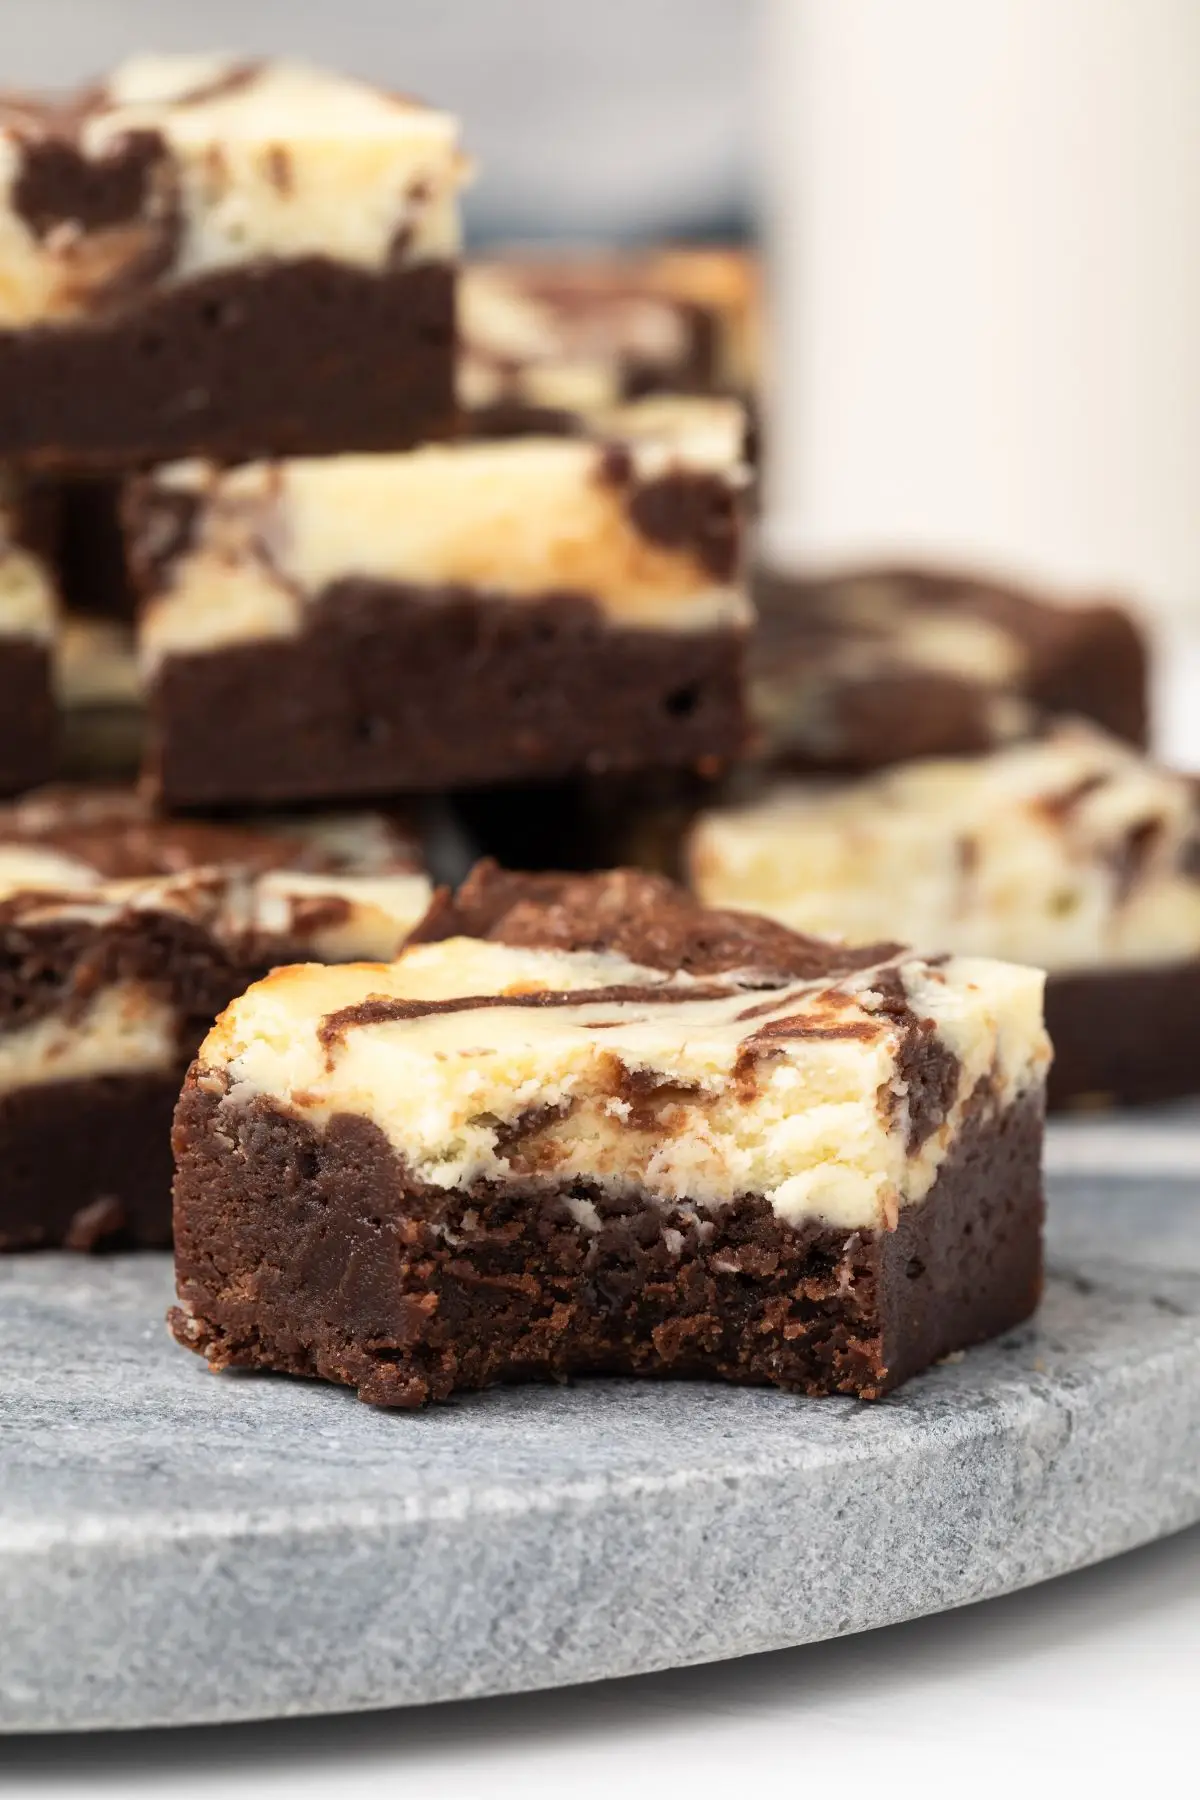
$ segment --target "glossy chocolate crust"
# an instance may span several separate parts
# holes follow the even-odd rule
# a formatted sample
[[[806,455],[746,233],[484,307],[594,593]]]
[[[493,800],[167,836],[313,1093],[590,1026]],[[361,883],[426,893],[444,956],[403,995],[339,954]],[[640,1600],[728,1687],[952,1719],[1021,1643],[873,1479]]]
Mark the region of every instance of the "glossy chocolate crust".
[[[698,1232],[694,1214],[663,1208],[632,1191],[613,1198],[581,1182],[559,1190],[519,1180],[447,1192],[415,1182],[379,1129],[363,1118],[338,1114],[321,1133],[260,1097],[230,1117],[193,1072],[176,1113],[175,1242],[179,1305],[170,1315],[173,1334],[217,1368],[245,1365],[328,1379],[354,1387],[365,1401],[408,1408],[497,1382],[602,1374],[717,1378],[808,1393],[879,1397],[942,1355],[988,1338],[1026,1318],[1037,1305],[1041,1283],[1041,1102],[1028,1097],[996,1115],[981,1104],[965,1126],[924,1202],[903,1210],[896,1230],[854,1232],[780,1222],[762,1196],[747,1195],[711,1215],[711,1236]],[[594,1233],[580,1228],[566,1202],[572,1198],[594,1203],[602,1223]]]
[[[717,765],[736,757],[744,742],[741,632],[731,629],[692,633],[613,628],[588,598],[565,593],[510,603],[459,590],[408,589],[384,582],[350,579],[312,603],[301,635],[165,659],[151,688],[150,783],[166,807],[190,809],[436,791],[506,781],[550,779],[584,771]]]
[[[58,720],[53,691],[51,654],[48,646],[32,639],[0,637],[0,795],[9,795],[46,781],[54,774],[58,750]]]
[[[750,672],[781,691],[793,669],[797,688],[819,696],[811,724],[800,717],[793,728],[782,724],[763,747],[769,759],[797,771],[861,772],[924,756],[977,753],[993,748],[998,740],[990,710],[998,692],[1028,702],[1033,717],[1070,713],[1091,719],[1123,740],[1145,747],[1148,730],[1148,648],[1131,613],[1107,600],[1066,605],[1000,584],[924,570],[884,568],[827,581],[760,572],[753,586],[760,624],[750,656]],[[1026,660],[1026,674],[1016,684],[992,686],[912,661],[906,653],[904,618],[911,615],[915,626],[940,611],[975,618],[1008,634]],[[847,623],[842,598],[858,580],[891,591],[895,608],[882,628]],[[838,664],[840,656],[855,648],[853,676]]]
[[[46,467],[111,470],[193,455],[231,461],[259,457],[398,449],[454,433],[454,270],[451,264],[427,262],[374,273],[315,256],[234,268],[144,292],[98,316],[0,332],[0,456]]]
[[[1048,1086],[1049,1105],[1056,1109],[1151,1104],[1200,1094],[1200,960],[1160,966],[1106,971],[1097,969],[1050,975],[1046,990],[1046,1023],[1055,1050]]]
[[[131,1248],[168,1248],[171,1241],[171,1120],[183,1076],[182,1066],[166,1074],[108,1075],[18,1088],[0,1097],[0,1251],[62,1247],[84,1251]]]

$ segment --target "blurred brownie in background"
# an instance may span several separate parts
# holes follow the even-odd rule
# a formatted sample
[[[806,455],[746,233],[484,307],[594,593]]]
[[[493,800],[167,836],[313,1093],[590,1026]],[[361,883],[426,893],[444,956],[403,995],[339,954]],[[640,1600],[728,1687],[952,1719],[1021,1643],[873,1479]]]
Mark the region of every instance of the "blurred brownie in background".
[[[164,1245],[170,1242],[170,1122],[183,1074],[220,1008],[277,962],[391,957],[425,909],[430,892],[417,841],[404,826],[380,815],[317,816],[248,827],[162,820],[129,790],[51,788],[0,810],[0,1216],[0,1250],[42,1246]]]
[[[222,458],[404,446],[454,430],[454,294],[459,241],[458,192],[465,175],[455,120],[416,102],[295,63],[184,55],[135,57],[96,85],[62,100],[11,94],[0,97],[0,230],[5,278],[0,293],[0,456],[81,472],[196,454]]]
[[[513,255],[468,263],[461,274],[459,395],[476,434],[507,435],[532,430],[576,431],[580,418],[626,399],[653,392],[713,392],[749,398],[757,391],[760,334],[758,269],[749,252],[711,247],[682,247],[642,253],[582,252],[554,257]]]
[[[1065,713],[1086,717],[1131,743],[1145,745],[1148,725],[1148,652],[1144,633],[1126,608],[1103,598],[1052,597],[977,576],[930,570],[880,567],[820,578],[761,572],[754,586],[759,622],[751,656],[752,703],[763,761],[799,769],[870,770],[915,757],[976,752],[1028,735],[1042,716]]]
[[[1193,779],[1157,767],[1130,747],[1082,722],[1061,722],[1035,740],[972,758],[920,760],[855,781],[777,780],[755,803],[705,812],[691,832],[688,852],[692,884],[706,903],[761,912],[799,930],[836,934],[858,944],[888,931],[925,951],[1008,958],[1048,969],[1047,1020],[1055,1050],[1049,1090],[1052,1105],[1144,1103],[1200,1092],[1200,790]]]
[[[149,776],[165,806],[196,809],[422,792],[607,771],[718,766],[735,756],[746,739],[741,658],[752,612],[742,584],[738,412],[709,402],[655,401],[653,430],[627,420],[602,441],[547,437],[426,447],[404,454],[247,464],[231,470],[195,463],[160,468],[131,489],[127,512],[131,560],[141,595],[140,654],[150,702]]]
[[[176,1113],[176,1338],[213,1365],[265,1367],[347,1383],[369,1402],[408,1408],[494,1382],[600,1373],[764,1383],[813,1395],[877,1397],[941,1356],[1020,1322],[1036,1307],[1041,1287],[1041,1134],[1047,1048],[1039,971],[976,960],[930,962],[890,941],[855,950],[795,934],[767,920],[703,909],[666,881],[625,869],[594,877],[516,876],[481,866],[455,896],[442,891],[401,957],[387,969],[281,968],[236,1000],[204,1043]]]

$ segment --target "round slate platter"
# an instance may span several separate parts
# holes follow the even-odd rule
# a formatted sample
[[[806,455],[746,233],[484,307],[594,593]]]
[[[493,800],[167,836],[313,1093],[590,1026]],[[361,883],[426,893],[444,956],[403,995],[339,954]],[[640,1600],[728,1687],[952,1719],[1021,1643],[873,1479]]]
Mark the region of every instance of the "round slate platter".
[[[386,1706],[558,1685],[740,1655],[876,1626],[1035,1583],[1200,1519],[1200,1128],[1185,1114],[1171,1121],[1060,1130],[1051,1141],[1050,1283],[1039,1319],[995,1343],[934,1369],[882,1403],[814,1402],[766,1391],[605,1381],[476,1395],[414,1417],[377,1412],[334,1388],[242,1374],[215,1378],[164,1335],[171,1272],[166,1257],[12,1257],[0,1265],[0,1726],[10,1731],[216,1721]]]

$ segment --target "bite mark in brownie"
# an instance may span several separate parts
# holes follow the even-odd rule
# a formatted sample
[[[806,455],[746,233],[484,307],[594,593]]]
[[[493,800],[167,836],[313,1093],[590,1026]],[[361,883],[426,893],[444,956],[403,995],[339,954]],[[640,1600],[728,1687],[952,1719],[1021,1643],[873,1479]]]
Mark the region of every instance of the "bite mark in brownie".
[[[732,915],[710,916],[669,885],[625,871],[600,879],[516,878],[485,868],[455,897],[442,895],[396,964],[367,970],[280,969],[227,1010],[191,1071],[176,1121],[177,1337],[214,1364],[268,1367],[349,1382],[368,1400],[408,1407],[486,1382],[614,1371],[765,1381],[807,1392],[882,1393],[934,1356],[1015,1322],[1036,1304],[1040,1264],[1039,1138],[1046,1055],[1037,973],[984,962],[928,964],[887,944],[856,954]]]

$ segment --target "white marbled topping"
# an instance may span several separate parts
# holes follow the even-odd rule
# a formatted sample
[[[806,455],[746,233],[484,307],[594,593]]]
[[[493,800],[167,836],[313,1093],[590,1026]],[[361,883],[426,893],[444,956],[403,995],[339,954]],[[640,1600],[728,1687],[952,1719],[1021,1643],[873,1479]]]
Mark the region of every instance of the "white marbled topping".
[[[432,886],[422,873],[359,875],[277,870],[256,876],[228,869],[195,869],[179,875],[105,881],[85,861],[47,846],[0,843],[0,899],[23,933],[70,923],[94,932],[152,930],[163,916],[192,921],[238,959],[260,966],[275,951],[333,960],[394,955],[428,906]],[[99,986],[85,1001],[0,1033],[0,1094],[25,1085],[112,1073],[168,1072],[179,1063],[181,1021],[169,997],[152,985],[127,979]]]
[[[162,995],[134,980],[102,986],[90,999],[68,1013],[53,1012],[29,1024],[0,1034],[0,1095],[43,1083],[83,1080],[108,1074],[167,1074],[179,1064],[179,1024],[174,1006]]]
[[[1200,956],[1200,807],[1194,782],[1158,767],[1136,751],[1083,723],[1070,722],[1043,738],[979,757],[919,761],[855,782],[778,781],[757,804],[709,812],[695,825],[688,849],[692,884],[704,903],[762,912],[794,928],[866,943],[888,933],[926,950],[1009,957],[1057,970],[1156,964]]]
[[[708,247],[682,247],[648,254],[578,254],[546,260],[508,256],[465,264],[460,285],[461,350],[459,372],[460,398],[465,406],[479,408],[506,402],[584,412],[621,401],[631,373],[652,376],[670,386],[688,373],[695,310],[706,315],[712,340],[715,381],[722,387],[747,392],[756,384],[761,357],[757,268],[744,252]]]
[[[465,265],[460,281],[460,328],[459,393],[463,404],[474,409],[506,401],[578,411],[616,403],[624,395],[626,373],[632,363],[669,372],[685,365],[689,349],[689,321],[674,297],[632,283],[629,274],[613,263],[558,268],[506,259]]]
[[[261,968],[274,957],[299,954],[330,960],[394,955],[427,907],[432,893],[415,840],[380,813],[352,813],[255,822],[240,863],[237,830],[189,837],[190,826],[157,821],[132,789],[40,789],[5,808],[0,816],[0,907],[21,941],[43,929],[75,925],[86,955],[92,934],[154,932],[163,919],[189,921],[245,969]],[[150,985],[126,978],[74,997],[69,1007],[0,1033],[0,1092],[25,1083],[176,1067],[181,1022],[169,997]],[[329,864],[323,868],[260,868],[264,837],[280,834],[295,861]],[[146,865],[155,855],[166,864],[191,859],[175,873],[136,873],[115,878],[103,867]]]
[[[582,438],[533,437],[516,440],[432,445],[406,452],[251,463],[226,471],[192,461],[158,469],[144,501],[152,521],[155,496],[191,496],[199,505],[189,544],[166,563],[163,586],[149,594],[140,622],[140,660],[149,675],[165,655],[201,653],[233,643],[296,635],[304,629],[307,603],[340,579],[358,578],[419,587],[464,586],[484,597],[523,601],[564,590],[587,597],[620,627],[694,631],[749,624],[750,610],[741,582],[716,583],[692,546],[664,544],[642,534],[630,510],[628,485],[605,476],[605,447]],[[744,478],[726,416],[706,410],[682,424],[677,412],[656,432],[625,426],[619,440],[627,449],[631,480],[647,483],[675,472],[713,474],[739,489]]]
[[[458,193],[468,173],[454,118],[419,103],[289,60],[243,63],[222,55],[138,56],[118,68],[71,120],[10,107],[0,119],[0,324],[11,326],[83,314],[169,237],[172,255],[159,279],[175,281],[263,259],[293,259],[316,254],[377,271],[401,261],[454,257],[459,249]],[[39,235],[21,215],[15,202],[29,138],[65,131],[86,160],[101,168],[137,132],[155,133],[163,146],[145,204],[137,217],[87,232],[68,220]]]
[[[414,1174],[438,1188],[461,1188],[479,1180],[587,1181],[613,1191],[633,1186],[666,1205],[720,1206],[745,1193],[763,1194],[787,1221],[817,1219],[846,1229],[894,1226],[900,1207],[921,1201],[953,1146],[972,1097],[998,1109],[1042,1086],[1048,1059],[1039,972],[967,959],[935,967],[907,956],[835,980],[792,982],[765,993],[761,973],[693,980],[642,967],[616,954],[533,950],[461,938],[411,948],[393,963],[279,968],[227,1008],[199,1052],[199,1079],[232,1111],[261,1096],[320,1129],[334,1114],[356,1114],[379,1126]],[[953,1071],[945,1116],[915,1142],[904,1060],[905,1029],[873,983],[899,981],[916,1016],[929,1021]],[[520,997],[547,991],[565,998],[562,1004],[523,1005]],[[388,1016],[387,1002],[418,1002],[417,1016]]]
[[[638,470],[644,479],[681,461],[685,466],[719,472],[744,484],[748,475],[743,463],[747,420],[745,407],[739,400],[717,396],[669,394],[665,392],[594,409],[585,421],[590,436],[638,449]]]
[[[763,304],[761,270],[754,252],[739,247],[708,245],[674,245],[651,253],[642,261],[646,280],[660,291],[704,309],[712,322],[716,340],[715,378],[722,387],[750,395],[761,386],[763,375]]]

